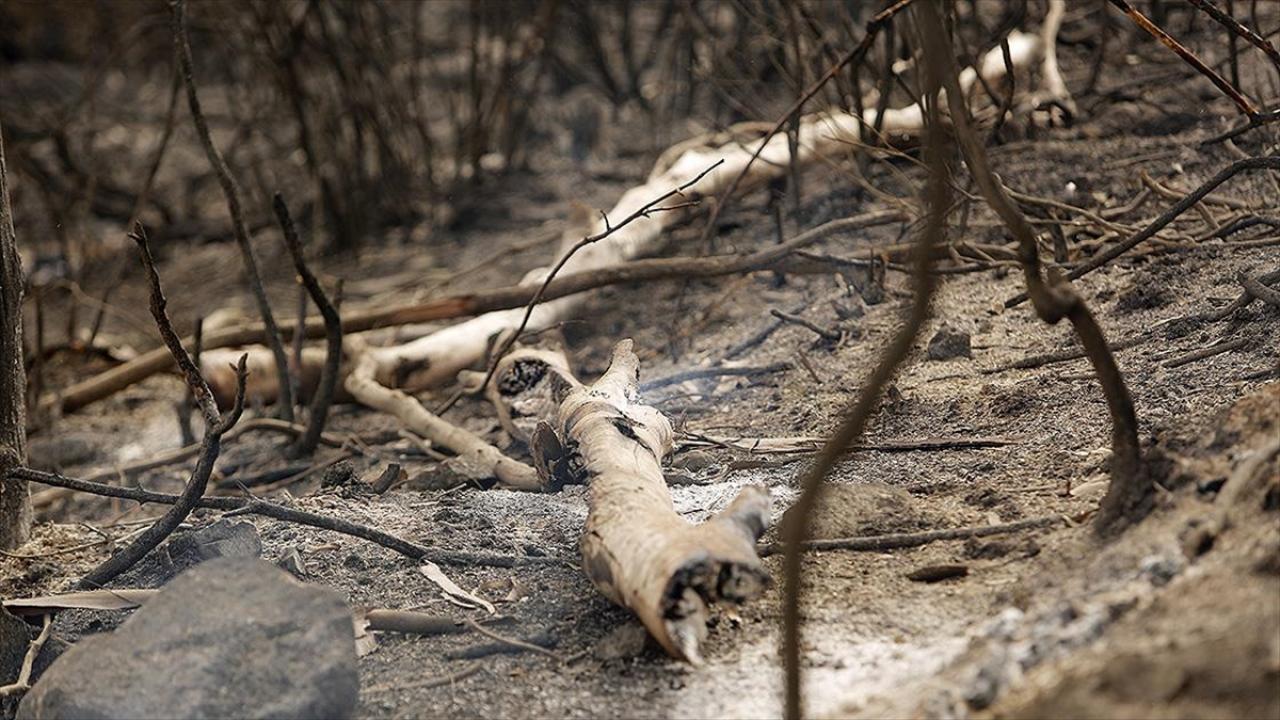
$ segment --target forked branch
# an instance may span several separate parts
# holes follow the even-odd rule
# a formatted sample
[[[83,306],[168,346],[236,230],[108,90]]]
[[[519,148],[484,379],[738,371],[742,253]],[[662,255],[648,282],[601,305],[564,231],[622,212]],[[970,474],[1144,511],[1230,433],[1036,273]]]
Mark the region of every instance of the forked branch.
[[[246,374],[245,357],[241,357],[237,371],[238,390],[234,409],[224,418],[220,416],[212,393],[173,328],[166,313],[166,301],[144,231],[139,223],[131,235],[137,244],[150,286],[150,308],[164,343],[171,353],[203,415],[205,428],[199,458],[187,484],[177,501],[161,518],[124,549],[112,556],[84,577],[78,584],[82,588],[100,587],[134,565],[172,533],[198,504],[204,493],[220,449],[221,438],[238,420],[243,409],[244,385]]]
[[[277,192],[274,197],[274,210],[281,227],[286,246],[292,258],[299,278],[323,318],[326,334],[326,355],[318,386],[311,403],[306,431],[291,448],[291,453],[298,457],[311,454],[319,443],[338,381],[342,356],[342,329],[340,315],[335,305],[331,302],[318,281],[307,265],[298,235],[287,206],[281,194]],[[295,340],[302,338],[304,333],[294,332]],[[301,375],[301,362],[295,370]]]

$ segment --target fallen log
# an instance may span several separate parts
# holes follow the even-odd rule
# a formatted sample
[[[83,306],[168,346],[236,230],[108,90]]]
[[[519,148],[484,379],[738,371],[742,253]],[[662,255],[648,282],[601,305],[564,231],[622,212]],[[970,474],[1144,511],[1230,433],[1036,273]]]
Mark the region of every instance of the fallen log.
[[[918,133],[923,127],[924,110],[918,103],[907,107],[887,109],[879,116],[873,108],[860,115],[841,111],[820,112],[801,117],[794,144],[796,157],[792,160],[792,141],[785,134],[771,136],[754,150],[737,142],[711,147],[689,147],[675,161],[663,160],[654,169],[647,182],[626,192],[610,212],[571,222],[562,239],[561,255],[584,237],[600,234],[610,227],[609,218],[627,218],[660,195],[706,174],[706,178],[683,194],[691,199],[713,195],[731,186],[746,192],[788,172],[788,168],[811,165],[823,159],[844,154],[865,140],[865,128],[880,127],[884,136]],[[525,323],[525,310],[496,311],[447,328],[407,344],[377,351],[380,378],[412,361],[421,369],[415,383],[441,383],[452,379],[458,371],[483,359],[492,336],[523,325],[525,330],[538,331],[569,318],[582,300],[567,297],[537,306]],[[653,252],[667,229],[682,221],[688,213],[677,211],[642,217],[613,233],[609,240],[584,247],[563,266],[566,272],[592,272]],[[1041,59],[1045,43],[1041,36],[1014,31],[1007,37],[1012,69],[1023,69]],[[962,95],[969,92],[981,77],[987,81],[999,80],[1007,74],[1001,47],[984,55],[977,68],[966,68],[958,79]]]
[[[543,299],[552,300],[614,284],[694,277],[713,277],[769,269],[786,261],[792,253],[836,233],[909,220],[903,211],[885,210],[839,219],[811,229],[784,244],[753,253],[697,257],[656,258],[624,262],[600,269],[559,275],[546,289]],[[385,328],[459,318],[522,307],[534,297],[540,284],[536,281],[441,298],[419,303],[342,314],[342,328],[345,335]],[[59,396],[44,398],[44,405],[58,404],[64,413],[73,412],[170,367],[173,361],[164,348],[158,348],[65,389]],[[235,358],[247,351],[251,368],[261,365],[253,375],[274,374],[274,364],[256,349],[242,347],[263,341],[265,329],[260,323],[205,331],[203,350],[236,347]],[[323,352],[303,352],[303,390],[316,384],[323,361]],[[267,402],[273,401],[275,383],[264,380],[251,380],[250,395]],[[302,328],[309,340],[326,337],[322,319],[311,319]],[[297,325],[286,324],[279,326],[284,338],[291,340]],[[218,373],[221,365],[202,361],[202,372]],[[185,337],[183,345],[192,345],[195,338]],[[229,394],[215,392],[221,399]],[[385,381],[390,373],[378,376]],[[221,381],[211,377],[211,384]]]
[[[759,596],[771,583],[754,544],[770,523],[769,492],[761,486],[746,486],[728,506],[703,524],[693,526],[675,511],[662,470],[662,461],[672,449],[673,429],[667,418],[655,409],[637,402],[639,363],[629,339],[615,345],[609,369],[590,386],[558,374],[561,401],[553,424],[541,424],[533,437],[535,462],[548,483],[585,482],[589,488],[589,515],[580,545],[586,574],[603,594],[636,614],[654,638],[671,656],[699,665],[710,604],[723,600],[739,604]]]
[[[477,316],[409,344],[378,352],[377,377],[384,380],[409,357],[425,369],[418,382],[444,382],[483,357],[490,337],[520,324],[524,313],[519,309],[537,295],[542,276],[535,271],[526,283],[496,290],[448,297],[419,304],[377,309],[360,313],[344,313],[342,326],[345,334],[391,326]],[[684,184],[720,159],[724,162],[686,195],[691,198],[715,194],[747,169],[738,186],[743,192],[775,178],[791,168],[791,144],[785,134],[771,136],[756,153],[737,141],[713,147],[689,147],[675,159],[663,158],[645,183],[626,192],[606,216],[572,224],[562,240],[561,252],[584,236],[603,231],[609,217],[624,218],[662,193]],[[599,276],[601,271],[614,265],[622,270],[627,261],[653,252],[666,230],[688,215],[676,210],[638,219],[603,242],[586,248],[571,259],[561,275],[548,286],[526,329],[538,330],[565,319],[578,307],[578,301],[566,299],[575,293],[620,281]],[[864,128],[879,127],[886,136],[916,133],[922,128],[923,110],[918,104],[902,108],[866,109],[862,115],[840,111],[818,112],[800,118],[796,147],[796,167],[810,166],[822,158],[844,154],[864,140]],[[41,403],[68,413],[103,398],[170,367],[172,361],[161,347],[80,383]],[[1025,69],[1042,59],[1045,46],[1043,37],[1014,30],[1006,39],[1013,70]],[[990,83],[1007,75],[1001,48],[987,52],[976,68],[966,68],[958,79],[962,92],[968,93],[981,78]],[[265,336],[261,323],[205,334],[205,348],[231,347],[261,342]],[[317,317],[303,326],[308,338],[324,338],[324,323]],[[282,340],[291,338],[295,325],[281,326]],[[648,269],[661,278],[668,270]]]

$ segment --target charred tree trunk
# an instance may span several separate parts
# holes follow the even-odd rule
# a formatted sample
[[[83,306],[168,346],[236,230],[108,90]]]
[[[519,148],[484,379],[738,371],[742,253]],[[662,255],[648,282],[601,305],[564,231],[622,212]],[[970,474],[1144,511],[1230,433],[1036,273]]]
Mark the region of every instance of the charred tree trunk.
[[[22,316],[23,274],[17,249],[8,189],[2,136],[0,138],[0,550],[12,549],[28,540],[31,528],[32,512],[27,482],[7,479],[8,470],[25,464],[25,410],[26,388],[23,357]]]

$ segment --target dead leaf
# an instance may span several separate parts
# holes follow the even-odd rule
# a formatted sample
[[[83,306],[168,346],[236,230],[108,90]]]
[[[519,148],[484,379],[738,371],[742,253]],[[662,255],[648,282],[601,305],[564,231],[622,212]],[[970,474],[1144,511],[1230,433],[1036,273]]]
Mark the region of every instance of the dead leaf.
[[[496,614],[496,609],[492,604],[485,600],[465,591],[444,574],[442,570],[434,563],[428,562],[420,567],[420,572],[443,590],[446,598],[465,607],[473,608],[478,607],[485,609],[489,614]]]
[[[136,609],[159,591],[155,589],[100,589],[45,596],[4,600],[3,607],[16,615],[40,615],[64,609],[116,610]]]
[[[365,608],[356,608],[353,613],[353,619],[355,646],[358,657],[363,657],[371,653],[378,647],[376,636],[368,630],[369,624]]]

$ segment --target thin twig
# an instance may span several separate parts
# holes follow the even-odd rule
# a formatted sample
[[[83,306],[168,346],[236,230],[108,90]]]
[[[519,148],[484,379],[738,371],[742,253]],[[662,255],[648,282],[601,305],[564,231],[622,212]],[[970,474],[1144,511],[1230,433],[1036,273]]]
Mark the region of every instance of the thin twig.
[[[0,697],[5,697],[27,691],[31,687],[30,682],[35,663],[52,629],[52,614],[48,613],[43,616],[43,622],[41,631],[35,640],[31,642],[24,657],[18,677],[14,683],[0,687]]]
[[[178,403],[179,426],[183,445],[188,446],[196,443],[191,421],[192,412],[195,407],[195,399],[190,386],[186,386],[183,399]],[[197,368],[201,367],[201,356],[203,348],[203,317],[197,317],[194,325],[193,334],[194,340],[192,352],[193,363]]]
[[[788,363],[777,363],[766,366],[699,368],[640,383],[639,390],[645,392],[692,380],[725,377],[751,377],[776,373],[787,370],[792,366]]]
[[[1063,522],[1062,516],[1046,516],[1002,524],[927,531],[911,533],[898,533],[858,537],[809,540],[802,545],[804,549],[810,551],[825,551],[832,550],[878,552],[896,549],[917,547],[939,541],[984,537],[1052,526]],[[766,557],[784,552],[786,546],[781,543],[770,543],[757,546],[759,556]]]
[[[369,694],[440,687],[453,684],[476,674],[481,668],[481,663],[476,663],[465,669],[460,671],[432,677],[408,683],[395,685],[380,685],[366,688],[362,691]]]
[[[508,568],[526,565],[556,564],[562,560],[547,556],[505,556],[434,550],[411,542],[380,530],[341,519],[295,509],[256,498],[242,497],[202,497],[196,503],[197,507],[234,512],[238,514],[253,514],[340,533],[363,539],[415,559],[426,559],[438,564],[487,566]],[[113,486],[76,479],[23,467],[10,470],[8,479],[40,483],[106,497],[114,497],[143,503],[176,504],[181,496],[144,490],[137,488]]]
[[[772,307],[769,312],[772,316],[786,323],[797,325],[805,328],[816,334],[824,340],[833,342],[838,341],[841,337],[841,333],[830,329],[824,328],[798,315],[782,311]]]
[[[1207,358],[1248,347],[1255,341],[1251,338],[1245,337],[1220,342],[1210,346],[1198,349],[1171,359],[1162,364],[1166,368],[1176,368]]]
[[[1123,241],[1112,246],[1073,269],[1066,276],[1066,280],[1075,280],[1097,269],[1149,239],[1187,210],[1192,207],[1220,185],[1240,172],[1261,169],[1280,170],[1280,156],[1260,156],[1241,160],[1225,168],[1172,206],[1140,231]],[[1029,296],[1025,293],[1021,293],[1004,302],[1005,308],[1011,308],[1026,301]]]
[[[323,318],[326,330],[326,357],[317,389],[311,403],[306,432],[289,451],[296,457],[311,454],[320,442],[339,377],[342,357],[342,331],[340,314],[306,264],[299,237],[282,195],[277,192],[274,197],[274,209],[282,230],[285,242],[302,283]],[[302,337],[302,333],[295,333],[298,338]],[[301,364],[297,369],[300,375]]]
[[[980,370],[981,374],[993,374],[1015,369],[1033,369],[1052,364],[1086,358],[1088,354],[1083,348],[1066,350],[1029,356],[1015,361],[994,367]],[[1113,351],[1125,350],[1141,344],[1149,340],[1154,334],[1148,330],[1128,338],[1111,343],[1111,347]]]
[[[1271,42],[1254,31],[1240,23],[1227,13],[1218,8],[1208,0],[1186,0],[1191,4],[1203,11],[1219,23],[1264,52],[1275,66],[1280,71],[1280,53]]]
[[[827,70],[825,74],[811,85],[775,123],[771,129],[759,140],[759,145],[739,172],[715,201],[702,236],[703,245],[709,239],[724,208],[738,188],[750,169],[773,137],[801,111],[806,103],[846,66],[866,55],[879,31],[892,20],[894,16],[911,4],[914,0],[899,0],[875,15],[867,24],[865,34],[861,42]],[[878,112],[876,121],[878,124],[880,116]]]
[[[173,38],[186,90],[190,114],[210,165],[222,189],[232,222],[233,233],[239,247],[250,286],[256,300],[265,330],[266,339],[275,361],[279,388],[278,409],[279,417],[288,422],[293,422],[293,403],[288,358],[265,291],[253,252],[250,236],[244,220],[240,202],[239,189],[224,160],[214,143],[200,104],[194,79],[193,60],[185,21],[186,5],[185,0],[171,0]]]
[[[182,372],[202,412],[205,425],[199,458],[185,488],[171,509],[132,543],[88,573],[77,585],[81,588],[95,588],[100,587],[131,567],[172,533],[194,509],[203,495],[219,453],[222,435],[235,425],[243,410],[247,355],[242,355],[236,370],[237,384],[235,405],[225,418],[220,416],[212,393],[191,358],[183,347],[167,316],[166,302],[145,233],[139,223],[132,236],[139,248],[143,266],[150,284],[150,307],[161,336]]]
[[[553,659],[559,662],[563,662],[563,658],[558,653],[543,647],[516,639],[503,636],[488,629],[471,619],[466,619],[465,624],[476,632],[498,642],[517,648],[540,654]]]
[[[528,283],[439,298],[424,302],[348,313],[343,316],[343,332],[349,334],[386,327],[459,318],[492,311],[523,307],[541,292],[541,302],[616,284],[691,277],[714,277],[769,268],[795,251],[835,233],[904,221],[906,217],[901,210],[883,210],[835,220],[802,233],[783,245],[775,245],[754,253],[698,257],[656,258],[629,261],[598,269],[571,273],[558,277],[545,287]],[[70,413],[170,367],[173,360],[164,348],[158,348],[68,388],[57,398],[63,412]],[[208,332],[205,336],[205,349],[239,346],[263,341],[265,329],[261,322],[245,326]],[[302,329],[309,338],[325,338],[325,328],[318,318]],[[289,336],[297,329],[289,326],[286,330]]]
[[[1140,28],[1158,40],[1209,80],[1234,102],[1243,114],[1251,117],[1257,114],[1257,108],[1242,93],[1185,47],[1136,9],[1126,0],[1109,0],[1111,4],[1120,10]]]
[[[782,644],[785,685],[784,707],[786,720],[799,720],[804,716],[801,697],[800,624],[802,548],[810,533],[813,513],[823,489],[823,480],[852,444],[859,440],[885,389],[909,354],[931,312],[931,302],[938,283],[937,277],[929,271],[932,264],[930,247],[945,245],[945,221],[950,202],[950,184],[945,163],[947,152],[945,136],[940,126],[936,100],[938,83],[933,73],[926,73],[928,84],[927,94],[926,155],[930,170],[927,194],[927,222],[917,241],[914,278],[915,290],[908,315],[868,379],[857,399],[800,480],[801,494],[791,509],[795,520],[781,528],[785,546]]]
[[[684,191],[693,187],[704,177],[723,163],[723,158],[712,164],[692,179],[643,205],[616,225],[610,225],[608,218],[604,216],[606,230],[584,237],[563,254],[547,275],[527,305],[521,321],[515,331],[508,334],[502,345],[494,352],[485,376],[479,387],[487,387],[503,357],[508,353],[523,333],[536,307],[540,303],[557,274],[578,251],[604,239],[642,217],[648,218],[651,213],[669,210],[675,207],[659,207],[663,202],[675,196],[684,197]],[[437,416],[442,415],[462,397],[460,392],[455,394],[436,411]],[[692,204],[685,202],[677,207],[684,207]]]

